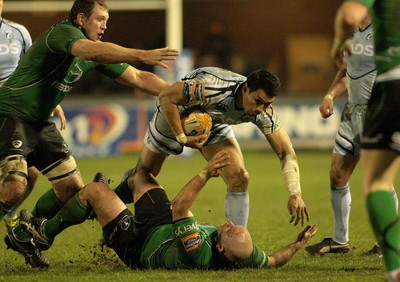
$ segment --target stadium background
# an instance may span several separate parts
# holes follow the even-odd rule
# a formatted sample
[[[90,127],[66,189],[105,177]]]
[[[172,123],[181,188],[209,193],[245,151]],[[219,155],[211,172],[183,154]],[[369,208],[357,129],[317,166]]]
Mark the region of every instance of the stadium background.
[[[104,40],[114,42],[129,47],[148,49],[166,46],[167,15],[165,3],[181,2],[182,6],[182,55],[168,72],[139,64],[134,66],[139,68],[154,71],[169,81],[178,80],[184,73],[203,64],[200,59],[202,49],[206,42],[210,26],[215,20],[225,24],[228,37],[232,45],[233,55],[240,63],[229,68],[244,74],[256,69],[265,67],[277,73],[281,79],[283,89],[275,104],[283,126],[289,133],[296,149],[325,149],[330,148],[340,118],[338,114],[327,120],[321,119],[318,109],[323,94],[333,79],[335,71],[328,55],[332,36],[334,14],[341,1],[291,0],[195,0],[141,1],[129,0],[123,1],[109,0],[110,18]],[[118,154],[122,152],[137,152],[140,148],[145,129],[154,109],[155,100],[142,93],[119,85],[108,79],[92,73],[80,81],[63,103],[69,126],[63,134],[77,156],[104,156]],[[42,31],[60,20],[67,18],[69,9],[73,1],[22,1],[14,0],[5,2],[3,16],[25,25],[30,32],[33,39]],[[253,125],[243,124],[234,128],[243,149],[259,149],[267,146],[264,138]],[[335,113],[339,113],[345,99],[339,99]]]

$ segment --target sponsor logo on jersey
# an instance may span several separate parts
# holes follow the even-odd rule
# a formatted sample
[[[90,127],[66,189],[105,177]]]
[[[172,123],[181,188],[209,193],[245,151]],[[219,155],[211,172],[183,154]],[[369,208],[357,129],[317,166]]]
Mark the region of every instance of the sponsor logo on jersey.
[[[201,244],[201,237],[198,231],[197,233],[193,233],[181,239],[182,245],[183,243],[184,249],[188,252],[190,252],[198,248]]]
[[[366,45],[358,43],[356,44],[352,43],[351,46],[351,54],[361,55],[370,56],[374,56],[374,45],[372,44],[368,44]]]
[[[77,81],[82,77],[83,73],[83,72],[79,65],[74,65],[70,70],[66,77],[64,79],[65,82],[69,84],[71,84]]]
[[[175,230],[175,235],[178,236],[184,235],[186,233],[191,232],[195,230],[199,230],[199,227],[197,222],[195,222],[193,223],[188,225],[182,226],[178,226]]]
[[[14,43],[10,43],[12,44],[0,44],[0,55],[18,54],[20,54],[20,50],[18,46],[18,44]]]
[[[70,92],[72,90],[72,86],[71,86],[57,82],[58,81],[54,81],[51,85],[59,91],[66,92]]]

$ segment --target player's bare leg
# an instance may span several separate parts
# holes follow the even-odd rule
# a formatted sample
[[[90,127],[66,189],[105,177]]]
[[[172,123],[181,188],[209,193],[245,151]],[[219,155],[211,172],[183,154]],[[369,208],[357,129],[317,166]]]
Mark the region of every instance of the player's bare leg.
[[[207,146],[202,148],[201,152],[208,162],[217,152],[223,150],[227,151],[230,156],[230,165],[224,168],[224,171],[221,175],[227,186],[227,193],[225,203],[225,213],[228,220],[238,225],[247,226],[249,211],[249,196],[248,191],[249,175],[246,169],[245,169],[243,156],[236,138],[229,138]]]

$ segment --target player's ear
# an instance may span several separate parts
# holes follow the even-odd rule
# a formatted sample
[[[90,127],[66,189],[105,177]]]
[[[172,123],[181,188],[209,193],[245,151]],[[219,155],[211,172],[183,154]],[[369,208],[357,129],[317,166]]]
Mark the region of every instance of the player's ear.
[[[224,246],[218,243],[217,242],[216,247],[219,253],[223,253],[225,250]]]
[[[82,27],[84,24],[85,19],[85,15],[82,13],[80,13],[77,15],[76,22],[79,27]]]

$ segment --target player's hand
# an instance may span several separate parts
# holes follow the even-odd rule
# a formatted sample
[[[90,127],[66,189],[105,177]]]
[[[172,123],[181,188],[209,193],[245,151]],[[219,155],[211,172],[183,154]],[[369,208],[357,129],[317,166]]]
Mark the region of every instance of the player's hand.
[[[203,170],[207,172],[207,178],[216,177],[218,177],[223,171],[224,167],[228,166],[230,163],[229,158],[230,160],[230,155],[226,152],[228,151],[223,150],[214,155],[212,159],[208,162],[207,166]]]
[[[288,207],[289,214],[291,215],[290,223],[294,222],[294,226],[296,226],[299,222],[301,219],[301,225],[304,226],[304,220],[306,216],[307,222],[309,222],[310,215],[300,194],[296,194],[294,195],[289,196],[288,203],[287,207]]]
[[[301,243],[306,244],[309,240],[311,238],[315,235],[318,229],[317,225],[316,224],[314,225],[309,225],[304,228],[298,235],[297,240],[299,242],[303,242]]]
[[[201,149],[207,141],[210,135],[210,133],[206,134],[205,134],[197,136],[187,136],[187,141],[185,145],[186,146],[197,149]]]
[[[176,57],[179,56],[179,52],[177,50],[168,48],[168,47],[158,49],[150,50],[145,51],[145,52],[142,59],[143,62],[150,65],[157,65],[162,67],[168,69],[168,65],[163,62],[166,61],[172,61],[176,60]]]
[[[66,128],[66,120],[64,112],[61,106],[59,105],[58,104],[54,110],[53,114],[54,116],[54,114],[58,116],[60,121],[60,129],[63,130]]]
[[[333,104],[333,98],[331,94],[326,94],[324,97],[319,109],[321,116],[326,119],[327,118],[328,118],[332,115],[334,111]]]

